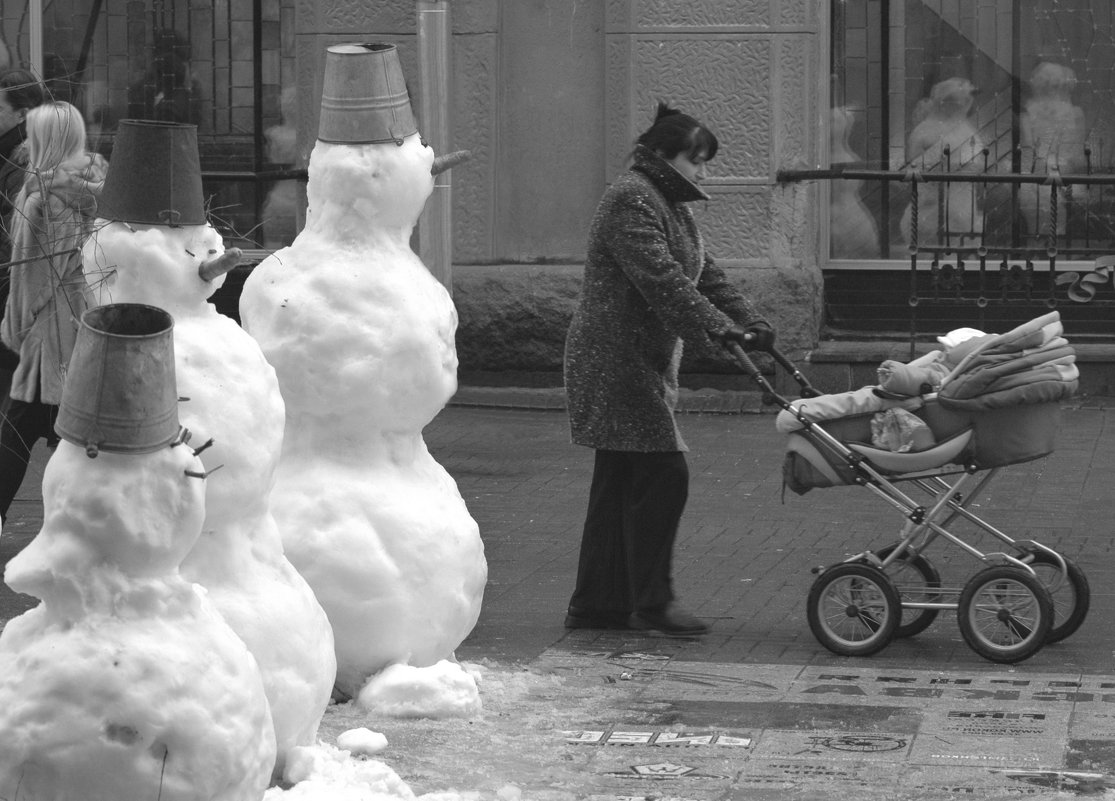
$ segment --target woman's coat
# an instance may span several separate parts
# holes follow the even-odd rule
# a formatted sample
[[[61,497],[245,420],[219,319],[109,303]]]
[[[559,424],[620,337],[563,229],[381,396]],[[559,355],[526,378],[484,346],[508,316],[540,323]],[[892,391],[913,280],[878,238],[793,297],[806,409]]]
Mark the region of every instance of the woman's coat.
[[[100,156],[86,156],[66,162],[54,170],[29,175],[23,196],[12,213],[12,260],[32,259],[10,268],[11,286],[0,331],[0,340],[21,355],[9,395],[15,400],[60,405],[64,374],[73,350],[81,314],[88,308],[88,290],[82,270],[81,245],[91,232],[96,213],[96,198],[108,167]]]
[[[722,332],[733,322],[746,326],[763,320],[704,251],[696,224],[686,203],[708,196],[658,155],[639,145],[631,168],[604,193],[592,222],[580,301],[568,332],[565,355],[565,380],[573,443],[598,449],[646,452],[687,451],[674,420],[683,339],[701,339]]]

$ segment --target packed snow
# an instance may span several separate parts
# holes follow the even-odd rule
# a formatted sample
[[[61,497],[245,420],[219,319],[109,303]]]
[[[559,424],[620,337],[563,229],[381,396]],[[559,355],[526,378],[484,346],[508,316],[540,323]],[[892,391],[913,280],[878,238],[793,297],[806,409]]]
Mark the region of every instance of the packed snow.
[[[0,755],[0,798],[102,801],[148,797],[179,801],[256,801],[270,783],[276,750],[271,714],[256,661],[199,587],[181,577],[177,566],[200,536],[204,510],[204,466],[188,445],[167,446],[147,455],[103,452],[91,460],[84,447],[63,440],[48,462],[43,479],[44,523],[37,537],[6,565],[5,580],[13,589],[42,599],[40,605],[7,623],[0,635],[0,730],[5,736]]]
[[[138,225],[101,220],[84,248],[84,269],[97,303],[142,303],[166,309],[174,317],[174,347],[180,421],[191,433],[194,446],[213,441],[202,454],[209,473],[205,483],[205,518],[201,537],[181,563],[182,576],[207,588],[210,599],[258,661],[272,712],[278,748],[275,776],[280,776],[289,749],[314,743],[319,722],[331,695],[336,669],[332,632],[327,617],[307,583],[286,558],[269,501],[282,444],[285,412],[274,371],[264,358],[256,341],[206,300],[226,280],[223,272],[207,280],[206,275],[235,265],[237,253],[227,254],[219,234],[211,225],[182,226]]]
[[[362,725],[370,720],[481,721],[480,670],[457,662],[453,653],[477,621],[487,576],[482,540],[452,477],[430,456],[421,432],[456,392],[455,309],[447,293],[410,249],[410,237],[433,187],[433,152],[415,133],[398,144],[341,145],[318,142],[309,161],[307,225],[292,243],[257,266],[241,295],[242,329],[206,302],[237,259],[210,225],[161,226],[102,220],[84,248],[86,279],[96,304],[146,304],[171,313],[180,421],[191,438],[140,455],[103,452],[91,459],[82,446],[64,441],[48,461],[43,485],[44,525],[37,537],[9,564],[4,578],[13,589],[41,598],[39,606],[8,623],[0,636],[0,798],[100,801],[150,797],[168,801],[520,800],[521,791],[509,783],[464,792],[446,786],[418,796],[391,766],[370,757],[391,752],[387,737]]]
[[[481,702],[475,674],[448,660],[442,660],[432,666],[420,668],[400,664],[391,665],[373,676],[356,697],[357,705],[381,716],[427,718],[438,718],[474,715],[481,710]]]
[[[337,689],[353,698],[374,674],[394,664],[428,669],[447,659],[467,683],[469,675],[451,662],[454,650],[473,628],[479,613],[487,572],[482,541],[452,478],[430,455],[420,433],[456,392],[455,311],[451,299],[410,248],[410,235],[433,188],[433,152],[416,133],[399,144],[344,145],[318,142],[310,155],[307,224],[290,247],[277,251],[255,268],[245,285],[240,302],[241,320],[275,369],[286,406],[286,430],[272,503],[287,555],[315,591],[333,626],[338,664]]]
[[[337,738],[337,747],[344,750],[356,757],[372,756],[386,749],[387,745],[386,737],[381,733],[372,731],[363,726],[340,733]]]

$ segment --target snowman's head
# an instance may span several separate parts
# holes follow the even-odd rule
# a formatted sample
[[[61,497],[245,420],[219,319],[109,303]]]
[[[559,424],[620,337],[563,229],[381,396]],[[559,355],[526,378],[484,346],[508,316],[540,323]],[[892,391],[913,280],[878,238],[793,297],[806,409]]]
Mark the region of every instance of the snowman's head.
[[[435,152],[416,133],[405,138],[401,144],[336,144],[319,141],[311,154],[309,169],[308,199],[311,213],[318,214],[328,207],[355,212],[370,227],[381,226],[391,228],[414,226],[433,190],[432,166]]]
[[[189,444],[170,445],[151,453],[137,455],[105,452],[90,460],[84,448],[63,439],[49,459],[43,478],[44,519],[40,533],[8,564],[5,579],[14,588],[45,600],[67,601],[70,587],[91,583],[98,574],[109,573],[134,579],[172,575],[199,537],[205,512],[204,465]]]
[[[205,302],[224,282],[223,274],[208,281],[199,272],[200,266],[221,256],[225,251],[221,235],[210,225],[171,226],[130,224],[101,220],[83,248],[83,271],[97,305],[115,302],[146,303],[179,314],[194,306],[203,307]]]

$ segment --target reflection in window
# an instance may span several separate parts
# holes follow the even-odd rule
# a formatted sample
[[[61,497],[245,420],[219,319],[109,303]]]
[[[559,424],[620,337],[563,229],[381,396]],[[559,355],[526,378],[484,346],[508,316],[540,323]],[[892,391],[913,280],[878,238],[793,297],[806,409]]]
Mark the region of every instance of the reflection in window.
[[[1115,10],[1109,0],[1001,0],[992,4],[922,0],[837,0],[833,1],[832,164],[849,163],[876,170],[987,174],[1024,173],[1075,175],[1115,173]],[[1047,185],[1001,183],[923,182],[918,186],[918,245],[1011,247],[1044,246],[1055,229],[1061,249],[1112,247],[1115,192],[1110,186],[1066,185],[1059,190],[1055,220]],[[831,252],[834,259],[906,258],[913,222],[910,183],[832,181]],[[862,230],[852,233],[842,229],[854,218]]]
[[[202,123],[203,86],[194,73],[190,44],[182,33],[171,28],[161,28],[153,31],[147,66],[140,77],[129,85],[127,96],[127,118],[154,120],[198,125]]]
[[[283,102],[283,88],[295,86],[294,30],[295,0],[233,0],[212,4],[186,0],[131,0],[125,3],[90,0],[54,0],[42,3],[43,21],[44,82],[52,96],[71,102],[83,112],[93,147],[108,155],[118,122],[123,117],[196,123],[210,218],[230,243],[244,248],[277,247],[289,242],[305,207],[300,187],[244,177],[262,172],[304,165],[297,142],[290,141],[297,131],[296,104]],[[0,1],[0,66],[30,66],[29,0]]]
[[[831,245],[833,255],[841,258],[868,257],[877,251],[879,246],[878,231],[874,218],[863,200],[864,181],[849,179],[833,182],[830,194],[830,213]],[[851,134],[856,122],[857,115],[856,110],[848,107],[837,107],[832,109],[830,117],[830,158],[833,165],[856,167],[862,160],[851,148]]]

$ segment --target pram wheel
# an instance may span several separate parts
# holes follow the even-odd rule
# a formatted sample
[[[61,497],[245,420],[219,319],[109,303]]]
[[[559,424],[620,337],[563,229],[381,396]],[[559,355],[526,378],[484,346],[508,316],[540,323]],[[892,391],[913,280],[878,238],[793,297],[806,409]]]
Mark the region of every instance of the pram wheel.
[[[1090,589],[1086,576],[1079,566],[1062,555],[1067,572],[1063,574],[1057,559],[1041,551],[1027,550],[1019,557],[1034,570],[1038,578],[1050,593],[1054,606],[1053,624],[1046,640],[1047,644],[1061,641],[1075,632],[1084,621],[1090,606]]]
[[[880,569],[860,563],[843,563],[824,570],[813,583],[807,600],[807,615],[810,627],[817,640],[830,651],[843,656],[866,656],[877,652],[888,644],[901,618],[900,596],[888,576]]]
[[[941,597],[940,592],[934,591],[941,587],[940,575],[928,558],[919,554],[911,557],[907,551],[884,569],[893,582],[899,594],[901,601],[905,603],[916,602],[928,603],[939,602]],[[900,622],[895,631],[893,636],[897,638],[906,638],[921,633],[933,623],[939,613],[938,609],[903,608]],[[895,544],[881,549],[875,553],[881,559],[885,560],[899,545]]]
[[[1024,660],[1036,653],[1045,643],[1053,622],[1053,605],[1048,591],[1038,579],[1020,568],[1000,565],[988,568],[976,574],[964,587],[960,595],[957,614],[961,634],[973,651],[994,662],[1013,663]]]

